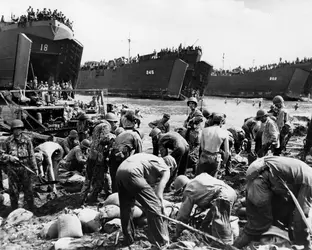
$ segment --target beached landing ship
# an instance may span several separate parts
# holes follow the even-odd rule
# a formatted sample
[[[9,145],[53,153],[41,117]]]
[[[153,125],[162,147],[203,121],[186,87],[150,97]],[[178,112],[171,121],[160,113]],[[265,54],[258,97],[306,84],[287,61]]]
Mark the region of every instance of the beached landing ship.
[[[26,82],[34,80],[36,75],[38,80],[50,83],[53,81],[63,81],[75,83],[78,76],[83,48],[81,44],[74,39],[74,33],[70,26],[52,17],[43,16],[40,20],[27,21],[27,19],[20,21],[5,22],[2,18],[0,22],[0,104],[2,113],[0,114],[6,123],[10,125],[10,120],[17,118],[23,118],[25,125],[33,131],[48,134],[52,134],[63,129],[65,133],[71,128],[63,123],[51,122],[63,114],[64,106],[48,106],[44,105],[36,106],[25,105],[19,102],[15,103],[14,95],[19,94],[26,95],[22,91],[26,89]],[[28,91],[33,91],[32,86],[27,86],[26,96]]]
[[[108,95],[117,96],[125,96],[129,97],[167,99],[182,99],[196,94],[201,96],[208,83],[210,75],[213,67],[206,62],[200,61],[202,53],[201,48],[190,46],[186,48],[181,48],[174,50],[165,50],[146,55],[140,56],[129,62],[122,58],[115,60],[108,61],[107,63],[93,62],[86,63],[80,70],[77,84],[77,88],[84,89],[96,88],[108,90]]]
[[[297,100],[309,95],[312,94],[312,62],[306,61],[308,62],[301,62],[285,65],[272,69],[268,69],[240,74],[233,72],[228,75],[212,75],[205,91],[205,95],[231,97],[254,98],[265,98],[272,99],[274,96],[279,95],[283,96],[287,100]]]
[[[0,89],[15,89],[19,88],[24,89],[25,81],[34,79],[34,76],[43,81],[70,81],[74,84],[78,76],[83,48],[83,47],[78,41],[74,39],[74,33],[67,25],[57,20],[44,20],[40,21],[35,21],[19,23],[9,22],[0,22]]]

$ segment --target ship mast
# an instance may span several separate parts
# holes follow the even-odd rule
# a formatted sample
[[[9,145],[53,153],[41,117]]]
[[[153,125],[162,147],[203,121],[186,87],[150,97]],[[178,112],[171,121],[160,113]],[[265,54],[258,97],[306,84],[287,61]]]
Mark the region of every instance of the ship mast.
[[[130,58],[131,44],[130,46],[131,43],[130,34],[129,32],[128,43],[129,46],[128,51],[128,63],[130,63]]]

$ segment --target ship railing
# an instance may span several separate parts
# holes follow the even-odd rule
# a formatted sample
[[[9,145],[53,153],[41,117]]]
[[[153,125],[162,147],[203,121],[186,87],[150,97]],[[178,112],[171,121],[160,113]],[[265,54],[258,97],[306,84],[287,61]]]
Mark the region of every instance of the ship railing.
[[[47,89],[49,90],[39,89],[32,90],[26,89],[28,90],[22,90],[22,93],[23,92],[55,92],[95,92],[101,92],[103,91],[104,93],[107,92],[107,89],[67,89],[55,90]],[[9,90],[9,92],[14,93],[19,93],[21,92],[21,90],[17,89],[19,90]]]

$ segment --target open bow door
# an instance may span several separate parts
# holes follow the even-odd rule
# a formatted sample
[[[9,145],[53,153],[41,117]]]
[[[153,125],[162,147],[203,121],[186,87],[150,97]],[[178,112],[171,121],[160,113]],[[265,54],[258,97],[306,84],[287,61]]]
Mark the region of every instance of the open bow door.
[[[21,33],[18,36],[18,42],[17,47],[15,64],[14,77],[14,85],[13,83],[14,88],[25,89],[25,84],[27,80],[28,71],[29,65],[32,42],[25,34]]]

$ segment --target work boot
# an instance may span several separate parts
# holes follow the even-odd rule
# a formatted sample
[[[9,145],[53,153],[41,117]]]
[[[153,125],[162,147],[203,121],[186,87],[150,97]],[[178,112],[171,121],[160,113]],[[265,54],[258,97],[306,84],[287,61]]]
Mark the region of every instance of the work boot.
[[[239,249],[240,249],[246,246],[253,240],[253,236],[249,235],[244,232],[242,232],[235,240],[233,246]]]

